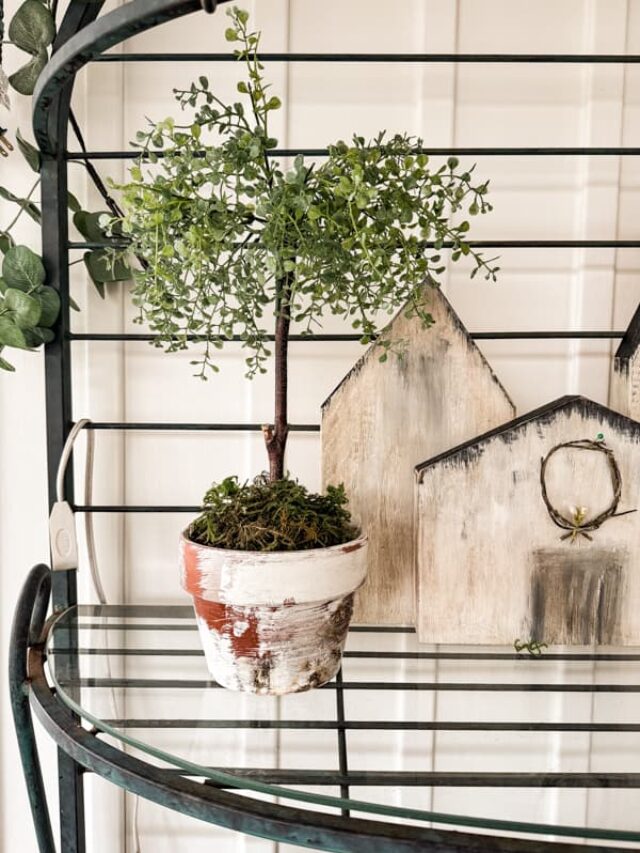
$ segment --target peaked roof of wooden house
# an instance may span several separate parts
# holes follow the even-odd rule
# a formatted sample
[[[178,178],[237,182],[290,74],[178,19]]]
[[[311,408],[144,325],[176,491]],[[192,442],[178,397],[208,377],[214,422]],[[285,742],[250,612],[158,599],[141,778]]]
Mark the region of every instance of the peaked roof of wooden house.
[[[483,363],[496,385],[511,404],[515,412],[515,407],[508,393],[494,371],[489,362],[475,343],[458,315],[445,295],[440,289],[425,285],[425,290],[441,303],[447,320],[452,328],[461,336]],[[322,410],[328,406],[338,391],[347,383],[360,373],[369,361],[377,355],[378,346],[374,341],[332,391],[321,405]],[[391,330],[397,320],[403,316],[405,309],[403,306],[386,326],[384,331]],[[424,334],[429,336],[433,327],[424,329]],[[419,322],[418,317],[415,322]]]
[[[419,481],[423,471],[439,463],[461,457],[466,457],[470,462],[483,452],[487,445],[497,438],[508,443],[513,433],[533,423],[544,425],[552,422],[560,412],[575,411],[587,416],[603,418],[612,428],[629,435],[640,436],[640,423],[613,410],[606,406],[579,395],[566,395],[511,420],[504,424],[421,463],[414,468]]]

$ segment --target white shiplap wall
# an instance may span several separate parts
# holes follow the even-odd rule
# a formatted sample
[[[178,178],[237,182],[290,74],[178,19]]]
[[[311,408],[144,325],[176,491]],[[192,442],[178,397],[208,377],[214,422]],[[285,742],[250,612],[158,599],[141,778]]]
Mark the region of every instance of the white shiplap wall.
[[[315,65],[269,66],[275,91],[287,97],[274,126],[283,145],[320,145],[356,131],[368,136],[383,128],[421,133],[430,145],[634,145],[639,131],[640,67],[612,65]],[[255,0],[247,5],[264,33],[265,50],[634,53],[640,48],[639,0],[546,0],[533,5],[522,0],[407,0],[394,4],[364,0],[329,0],[320,7],[309,0]],[[469,282],[463,266],[447,273],[446,293],[470,330],[546,328],[624,328],[640,298],[637,250],[549,250],[503,250],[501,283]],[[637,238],[640,172],[635,158],[478,157],[478,173],[491,177],[495,213],[474,223],[478,238]],[[165,356],[143,344],[76,344],[75,415],[107,420],[266,420],[271,410],[271,377],[244,383],[242,357],[231,347],[221,356],[222,372],[204,385],[190,378],[189,355]],[[18,375],[0,377],[0,623],[5,650],[12,607],[24,570],[46,554],[43,397],[41,356],[18,355]],[[96,502],[196,502],[210,481],[233,472],[249,477],[264,465],[260,437],[153,435],[110,436],[98,433]],[[205,72],[229,95],[237,78],[234,65],[94,65],[80,73],[74,102],[90,148],[123,148],[149,115],[159,119],[174,112],[170,90]],[[99,555],[111,601],[182,602],[175,571],[175,541],[183,516],[139,516],[98,518]],[[575,391],[607,402],[610,344],[599,342],[486,342],[482,346],[521,411],[562,394]],[[549,821],[608,823],[619,819],[620,794],[550,790],[543,792],[464,792],[464,806],[475,813],[501,812]],[[143,853],[196,853],[216,847],[226,852],[273,851],[269,842],[240,838],[143,803],[137,816]],[[292,421],[316,422],[320,404],[361,351],[355,344],[292,345]],[[24,794],[16,773],[16,754],[6,701],[0,711],[2,728],[0,817],[4,852],[35,850]],[[105,783],[88,780],[90,849],[96,853],[131,853],[133,804]],[[630,767],[626,755],[612,755],[606,736],[552,736],[535,740],[544,765],[566,770]],[[223,50],[224,7],[214,17],[193,16],[139,37],[123,50]],[[418,744],[409,734],[396,736],[399,766],[452,769],[462,754],[474,762],[474,737],[448,734]],[[131,330],[132,311],[120,286],[114,286],[103,303],[76,273],[73,290],[84,311],[74,319],[76,330]],[[318,437],[293,435],[288,465],[311,486],[319,485]],[[573,720],[612,712],[606,701],[553,696],[535,710]],[[281,764],[301,759],[301,741],[265,733],[246,736],[247,756],[280,754]],[[460,811],[460,790],[440,789],[427,800],[417,791],[394,795],[394,801]],[[466,713],[460,696],[421,694],[424,710],[443,719]],[[350,738],[353,766],[379,766],[369,738]],[[29,184],[15,157],[0,164],[0,182]],[[528,751],[516,738],[513,749],[497,757],[504,769],[520,767]],[[529,698],[511,695],[508,710],[524,719],[531,715]],[[72,167],[74,187],[96,204],[81,167]],[[494,697],[478,698],[476,713],[496,714]],[[27,105],[17,102],[18,125],[28,128]],[[108,161],[101,170],[118,180],[121,167]],[[633,822],[638,800],[631,791],[627,821]],[[143,696],[136,700],[135,713],[152,712]],[[84,601],[91,598],[85,571],[81,575]],[[408,661],[396,678],[412,677]],[[442,665],[434,677],[454,676]],[[294,713],[283,699],[281,713]],[[0,222],[10,214],[3,202]],[[634,712],[621,702],[619,714]]]

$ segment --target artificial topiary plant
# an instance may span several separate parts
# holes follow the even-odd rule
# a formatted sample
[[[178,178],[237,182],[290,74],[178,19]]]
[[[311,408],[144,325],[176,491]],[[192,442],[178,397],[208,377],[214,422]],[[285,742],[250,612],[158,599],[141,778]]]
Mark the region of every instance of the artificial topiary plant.
[[[135,275],[134,302],[139,308],[139,322],[146,321],[168,351],[184,350],[193,338],[205,342],[198,375],[205,379],[208,369],[217,370],[214,351],[236,336],[247,350],[247,373],[265,372],[272,338],[275,352],[275,414],[273,424],[263,427],[272,480],[282,479],[288,430],[287,407],[288,343],[292,321],[310,334],[327,312],[347,318],[366,344],[378,337],[383,361],[389,349],[379,317],[405,305],[408,315],[417,315],[427,327],[433,322],[424,299],[424,283],[436,286],[443,270],[440,249],[451,248],[453,261],[468,255],[474,264],[471,277],[479,271],[494,281],[497,269],[468,243],[469,222],[450,219],[464,208],[472,215],[491,210],[486,198],[488,182],[472,183],[471,169],[461,170],[456,157],[433,169],[419,138],[381,133],[369,143],[359,136],[330,146],[325,160],[311,164],[298,155],[290,169],[283,170],[272,153],[278,142],[269,132],[269,115],[281,105],[265,81],[258,53],[261,33],[248,31],[248,12],[233,7],[226,40],[237,44],[236,57],[245,63],[247,77],[236,85],[243,101],[227,105],[211,89],[206,77],[175,94],[182,108],[194,108],[194,117],[181,125],[169,117],[136,136],[143,153],[131,170],[131,181],[122,187],[126,215],[120,223],[136,255],[146,263]],[[274,315],[275,329],[266,328],[265,315]],[[159,159],[153,149],[163,149]]]

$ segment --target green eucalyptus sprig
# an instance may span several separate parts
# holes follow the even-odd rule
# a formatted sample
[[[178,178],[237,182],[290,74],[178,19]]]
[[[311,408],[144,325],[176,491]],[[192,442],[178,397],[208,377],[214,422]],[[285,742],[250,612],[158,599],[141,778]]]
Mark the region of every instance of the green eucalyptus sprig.
[[[406,135],[380,133],[370,142],[359,136],[330,146],[325,160],[310,164],[300,155],[286,171],[269,152],[279,144],[269,131],[269,116],[282,105],[266,83],[259,57],[260,33],[247,30],[248,12],[233,7],[226,40],[236,44],[235,56],[245,64],[245,78],[236,85],[242,100],[228,104],[212,91],[206,76],[174,94],[182,109],[193,114],[184,124],[168,118],[137,134],[141,155],[130,171],[131,180],[121,187],[126,214],[120,224],[136,256],[143,258],[146,267],[136,272],[133,299],[139,310],[138,322],[147,322],[167,351],[186,349],[192,337],[203,340],[204,350],[195,362],[203,379],[209,369],[216,371],[215,351],[233,336],[239,336],[247,350],[247,374],[263,373],[270,353],[267,314],[300,324],[302,333],[311,333],[328,312],[348,319],[366,344],[384,331],[380,316],[392,314],[402,305],[428,327],[433,321],[424,298],[424,283],[437,286],[444,268],[440,250],[450,248],[453,262],[467,256],[473,264],[471,277],[480,272],[494,281],[498,269],[469,243],[469,221],[453,221],[465,211],[472,216],[490,211],[487,182],[473,182],[472,169],[462,169],[456,157],[435,168],[420,150],[423,140]],[[382,360],[390,345],[381,334]]]
[[[52,289],[44,286],[45,274],[42,258],[27,246],[16,246],[11,231],[25,213],[39,225],[41,221],[41,208],[34,198],[40,185],[40,153],[16,129],[15,144],[29,166],[38,176],[24,198],[0,185],[0,197],[18,207],[9,224],[0,229],[0,254],[4,256],[0,286],[0,354],[6,346],[30,350],[53,339],[51,328],[57,318],[60,303],[51,295]],[[38,77],[48,61],[49,49],[56,37],[55,6],[41,0],[25,0],[15,13],[8,27],[9,43],[30,56],[28,62],[7,78],[0,66],[0,103],[8,109],[10,105],[5,87],[8,82],[19,94],[30,97],[33,93]],[[121,261],[116,263],[106,250],[114,241],[99,224],[103,212],[91,213],[83,210],[75,197],[68,193],[68,206],[77,230],[86,240],[106,247],[85,252],[82,260],[99,294],[104,297],[105,283],[126,280],[131,276],[128,266]],[[14,371],[13,365],[0,356],[0,369]],[[2,8],[0,3],[0,33],[3,32]],[[106,201],[106,191],[97,185]],[[56,313],[52,317],[53,306],[57,306]],[[72,308],[77,308],[71,299]]]

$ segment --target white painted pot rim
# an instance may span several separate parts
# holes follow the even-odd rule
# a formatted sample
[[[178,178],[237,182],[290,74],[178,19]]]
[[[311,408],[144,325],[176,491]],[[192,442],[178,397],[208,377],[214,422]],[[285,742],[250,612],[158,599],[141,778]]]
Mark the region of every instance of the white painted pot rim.
[[[185,531],[181,538],[182,586],[192,594],[205,600],[239,606],[272,606],[319,603],[342,597],[355,591],[365,580],[367,568],[367,538],[364,534],[346,543],[330,547],[295,551],[237,551],[198,544],[189,539]]]
[[[181,538],[195,546],[213,552],[229,555],[239,555],[249,557],[259,557],[266,560],[271,557],[276,557],[280,560],[285,559],[297,560],[302,554],[324,554],[339,551],[347,548],[354,551],[368,542],[368,536],[362,533],[353,539],[337,545],[308,549],[303,549],[288,551],[280,551],[276,550],[268,551],[232,549],[202,544],[190,539],[188,533],[189,527],[181,532]]]

